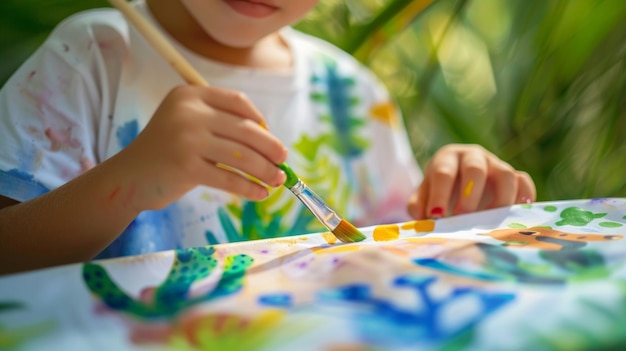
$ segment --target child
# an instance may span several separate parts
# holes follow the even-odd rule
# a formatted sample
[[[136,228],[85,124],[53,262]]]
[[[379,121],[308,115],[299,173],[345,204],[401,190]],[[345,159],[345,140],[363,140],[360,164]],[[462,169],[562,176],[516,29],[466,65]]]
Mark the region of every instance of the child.
[[[314,7],[318,0],[138,0],[132,4],[164,33],[213,87],[186,86],[180,77],[114,9],[99,9],[77,14],[60,23],[43,45],[22,66],[0,91],[0,182],[1,274],[92,259],[145,253],[176,248],[325,230],[282,184],[286,177],[275,165],[285,161],[342,216],[357,226],[447,215],[535,199],[533,181],[479,146],[451,145],[438,152],[426,170],[421,189],[414,191],[423,176],[414,160],[399,114],[382,85],[351,57],[327,43],[287,28]],[[271,187],[270,191],[253,180],[223,169],[219,164],[235,167]]]

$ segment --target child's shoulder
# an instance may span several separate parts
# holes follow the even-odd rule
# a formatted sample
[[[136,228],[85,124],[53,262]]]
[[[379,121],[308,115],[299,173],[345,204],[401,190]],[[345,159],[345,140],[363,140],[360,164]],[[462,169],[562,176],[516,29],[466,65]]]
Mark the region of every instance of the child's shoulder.
[[[361,78],[379,83],[378,77],[367,66],[356,59],[356,58],[337,46],[325,40],[303,32],[290,28],[288,34],[291,38],[301,49],[306,51],[306,55],[310,57],[320,57],[324,60],[328,60],[339,70],[345,73],[349,72]]]
[[[51,34],[63,36],[74,36],[89,35],[95,32],[106,31],[112,30],[116,32],[126,34],[129,26],[122,14],[118,11],[112,8],[94,8],[75,13],[67,17],[57,24]]]

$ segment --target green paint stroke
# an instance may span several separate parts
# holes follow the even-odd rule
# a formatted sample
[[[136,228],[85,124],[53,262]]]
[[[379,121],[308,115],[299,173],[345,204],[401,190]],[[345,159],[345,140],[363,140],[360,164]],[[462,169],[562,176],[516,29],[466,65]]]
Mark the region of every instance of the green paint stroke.
[[[243,285],[246,269],[252,264],[253,259],[246,255],[230,256],[226,257],[222,275],[216,287],[207,294],[192,298],[190,293],[193,284],[206,278],[214,271],[218,264],[218,260],[214,257],[215,249],[209,246],[176,251],[175,259],[168,275],[161,285],[154,288],[153,301],[143,301],[132,298],[113,281],[103,267],[97,264],[87,263],[83,265],[83,279],[89,290],[109,308],[142,319],[171,318],[189,307],[211,300],[237,292]]]
[[[555,206],[549,205],[544,207],[544,211],[549,212],[555,212],[557,211],[557,207]]]
[[[577,207],[570,207],[563,210],[560,215],[561,219],[560,221],[556,222],[556,225],[561,226],[567,225],[578,226],[584,226],[589,224],[595,219],[601,218],[607,215],[604,213],[592,213],[591,211],[587,211]]]
[[[283,185],[286,187],[290,189],[291,188],[297,184],[299,179],[295,172],[292,170],[290,166],[285,163],[282,163],[277,166],[285,173],[286,176],[286,180]]]
[[[527,228],[527,226],[523,224],[514,222],[508,225],[509,228],[514,228],[518,229]]]
[[[616,222],[601,222],[600,221],[599,226],[607,228],[615,228],[622,227],[623,225],[623,224]]]
[[[20,345],[28,341],[32,341],[34,339],[50,332],[54,330],[56,326],[54,322],[44,322],[25,326],[14,329],[9,329],[0,324],[0,350],[14,350],[19,349]]]

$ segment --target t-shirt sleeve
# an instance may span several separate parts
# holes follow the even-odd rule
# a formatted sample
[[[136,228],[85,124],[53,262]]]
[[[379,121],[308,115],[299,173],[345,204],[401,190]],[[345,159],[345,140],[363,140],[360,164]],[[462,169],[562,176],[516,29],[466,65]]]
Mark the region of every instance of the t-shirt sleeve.
[[[103,43],[89,18],[94,16],[79,16],[67,20],[60,24],[40,47],[29,57],[0,90],[0,195],[20,201],[26,201],[56,188],[84,172],[99,162],[97,155],[97,140],[103,109],[102,98],[107,96],[107,64],[103,60]]]

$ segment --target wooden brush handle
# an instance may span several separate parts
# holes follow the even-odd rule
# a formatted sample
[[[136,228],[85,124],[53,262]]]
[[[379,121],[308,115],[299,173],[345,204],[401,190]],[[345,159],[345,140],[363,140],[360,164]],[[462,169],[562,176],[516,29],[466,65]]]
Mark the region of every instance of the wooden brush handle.
[[[175,48],[164,36],[133,7],[125,0],[109,0],[109,2],[123,14],[154,48],[181,76],[188,84],[203,86],[209,86],[208,82],[203,78]]]

